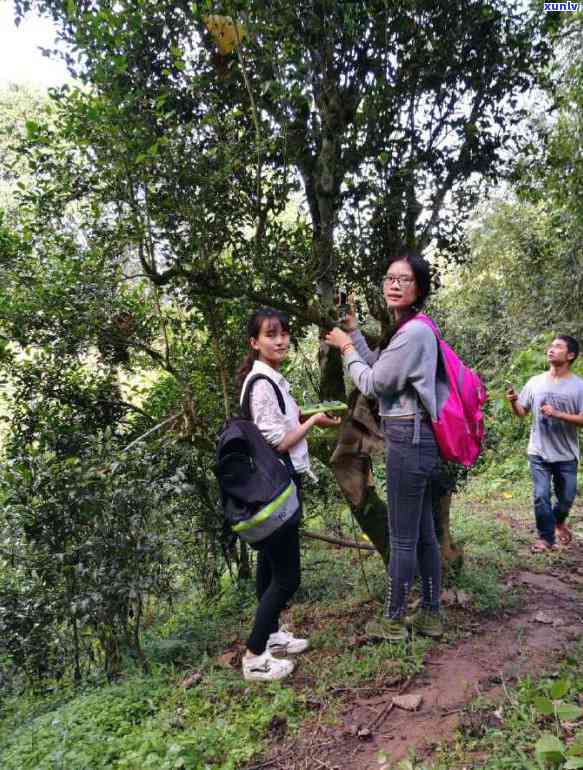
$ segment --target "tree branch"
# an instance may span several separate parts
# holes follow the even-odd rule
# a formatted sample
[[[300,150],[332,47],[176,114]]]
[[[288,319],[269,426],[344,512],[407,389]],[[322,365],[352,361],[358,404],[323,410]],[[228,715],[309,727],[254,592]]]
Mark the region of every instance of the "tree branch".
[[[142,415],[151,421],[153,421],[153,417],[140,408],[126,401],[122,400],[116,400],[98,399],[95,403],[106,404],[116,406],[116,405],[123,406]]]
[[[123,452],[127,452],[135,445],[143,440],[150,435],[163,427],[179,417],[180,417],[180,414],[175,414],[153,427],[133,441],[122,450]]]
[[[130,340],[127,342],[128,346],[142,351],[159,364],[160,364],[163,369],[174,376],[178,382],[179,382],[183,385],[188,385],[188,383],[168,361],[167,363],[165,356],[158,351],[140,342]]]
[[[252,115],[256,136],[257,164],[256,177],[257,213],[256,235],[260,235],[262,216],[261,200],[262,196],[261,178],[262,168],[261,143],[261,132],[257,107],[250,81],[248,75],[244,53],[242,47],[237,23],[234,18],[233,23],[236,39],[236,49],[239,62],[245,85],[250,101]]]
[[[301,530],[301,535],[307,538],[326,542],[338,546],[376,552],[376,548],[372,545],[367,543],[339,538],[327,535],[323,533]]]
[[[461,148],[460,148],[457,160],[453,163],[443,183],[438,189],[433,199],[432,213],[429,220],[423,230],[420,239],[420,247],[423,248],[431,239],[432,231],[439,216],[445,196],[450,191],[469,152],[471,143],[475,141],[474,135],[468,133]],[[465,125],[474,125],[481,111],[484,95],[484,87],[477,90],[471,112]]]

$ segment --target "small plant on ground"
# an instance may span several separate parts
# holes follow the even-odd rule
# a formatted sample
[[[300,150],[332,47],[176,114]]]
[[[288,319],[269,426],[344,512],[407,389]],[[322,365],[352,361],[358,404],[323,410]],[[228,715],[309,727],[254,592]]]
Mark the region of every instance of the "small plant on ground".
[[[580,719],[583,714],[583,708],[565,699],[570,695],[572,699],[576,693],[572,692],[572,686],[568,679],[560,679],[547,686],[542,687],[544,694],[536,696],[533,701],[533,706],[537,713],[554,721],[554,732],[545,732],[535,744],[535,754],[540,764],[544,767],[560,767],[566,770],[574,770],[578,768],[583,768],[583,731],[579,731],[574,737],[568,726]]]
[[[479,767],[485,770],[576,770],[583,767],[583,726],[580,722],[583,710],[577,702],[583,686],[583,671],[580,667],[580,648],[562,664],[558,678],[544,678],[539,681],[524,679],[513,688],[504,684],[505,700],[503,704],[493,703],[484,697],[475,701],[463,715],[458,739],[451,745],[442,747],[430,765],[433,770],[458,770],[463,767]],[[479,763],[474,766],[474,757],[479,758]]]

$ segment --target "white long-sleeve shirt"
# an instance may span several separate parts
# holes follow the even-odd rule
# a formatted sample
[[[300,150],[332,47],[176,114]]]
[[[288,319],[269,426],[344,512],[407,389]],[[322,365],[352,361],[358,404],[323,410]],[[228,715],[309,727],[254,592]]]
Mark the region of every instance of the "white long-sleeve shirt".
[[[255,361],[243,384],[241,395],[244,394],[248,380],[256,374],[263,374],[270,378],[280,388],[286,407],[285,415],[281,412],[275,391],[270,383],[265,380],[259,380],[253,386],[250,401],[250,407],[251,417],[269,444],[276,447],[280,444],[286,434],[296,430],[300,424],[300,411],[296,401],[291,395],[289,383],[280,373],[263,362]],[[297,473],[306,473],[312,476],[307,441],[303,438],[288,450],[291,461]]]

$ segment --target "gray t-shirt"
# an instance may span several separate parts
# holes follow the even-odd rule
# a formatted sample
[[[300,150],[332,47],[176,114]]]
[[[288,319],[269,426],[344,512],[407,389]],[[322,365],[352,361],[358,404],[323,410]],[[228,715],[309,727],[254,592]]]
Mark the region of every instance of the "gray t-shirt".
[[[537,455],[548,462],[580,460],[578,426],[560,419],[546,416],[541,412],[542,405],[549,404],[560,411],[572,414],[583,414],[583,379],[573,374],[555,381],[546,372],[531,378],[520,392],[518,403],[532,412],[533,417],[527,453]]]

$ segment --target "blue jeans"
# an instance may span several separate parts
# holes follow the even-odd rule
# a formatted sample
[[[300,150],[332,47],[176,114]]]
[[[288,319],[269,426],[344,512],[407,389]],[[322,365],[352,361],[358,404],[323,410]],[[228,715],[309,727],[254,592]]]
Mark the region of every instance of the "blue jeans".
[[[557,524],[561,524],[565,521],[575,499],[577,483],[577,460],[551,462],[547,462],[537,455],[528,455],[529,462],[533,484],[533,499],[536,524],[540,537],[551,545],[555,543],[555,529]],[[552,505],[551,496],[551,479],[556,501]]]
[[[392,619],[402,618],[406,611],[408,595],[419,564],[422,586],[422,607],[434,611],[439,610],[441,569],[440,554],[433,521],[430,478],[438,458],[438,450],[431,425],[427,422],[421,422],[420,442],[413,444],[414,421],[385,418],[383,423],[387,456],[387,487],[390,539],[390,559],[387,572],[387,588],[384,615]]]

